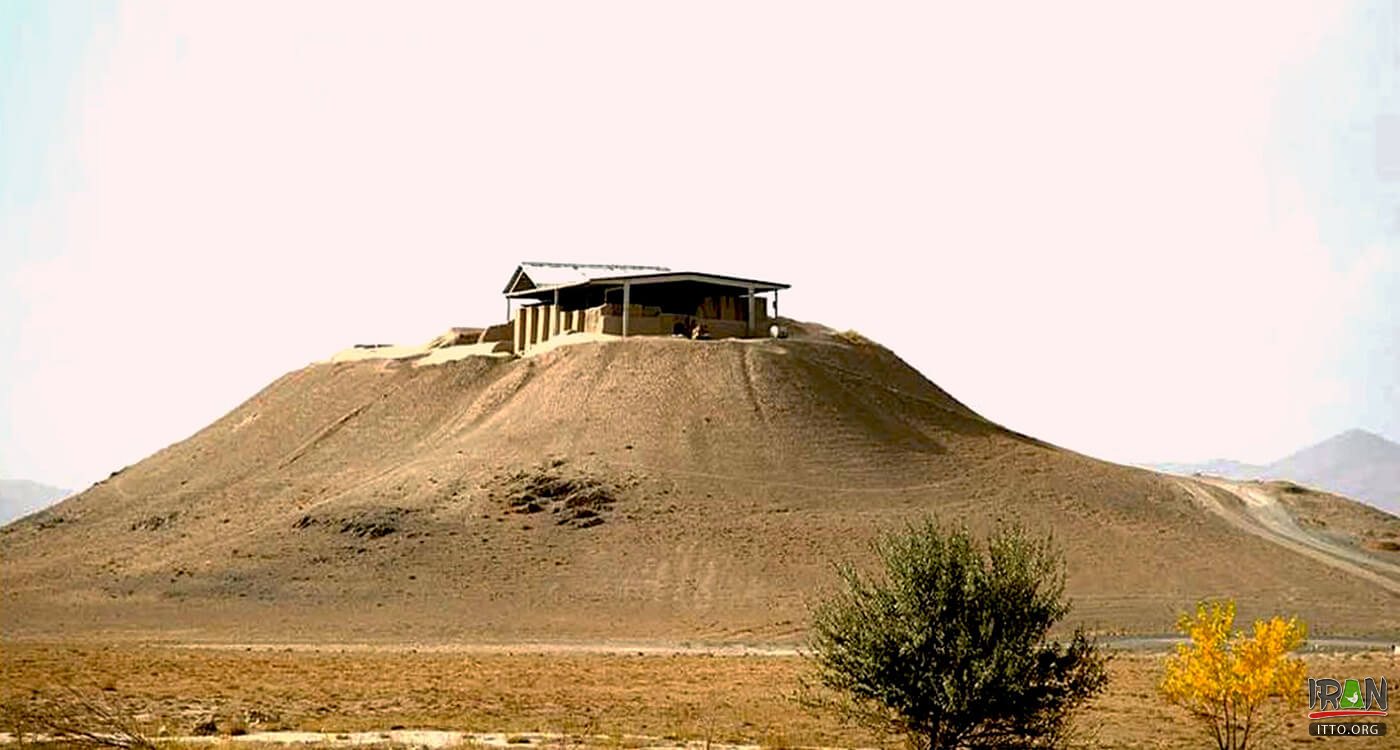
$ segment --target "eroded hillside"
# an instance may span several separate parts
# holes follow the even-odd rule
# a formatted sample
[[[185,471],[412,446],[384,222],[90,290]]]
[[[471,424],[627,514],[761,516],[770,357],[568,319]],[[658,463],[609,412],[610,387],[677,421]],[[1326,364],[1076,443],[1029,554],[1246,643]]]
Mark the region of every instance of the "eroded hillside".
[[[51,509],[0,531],[4,601],[0,616],[7,637],[105,633],[192,640],[787,640],[799,637],[810,597],[832,583],[831,561],[864,555],[870,537],[925,512],[983,527],[1005,518],[1053,533],[1067,552],[1075,619],[1102,631],[1156,633],[1169,630],[1177,611],[1203,595],[1236,595],[1246,616],[1264,610],[1298,612],[1321,634],[1400,632],[1400,593],[1248,527],[1210,504],[1228,490],[1099,461],[1026,438],[984,420],[880,346],[818,330],[787,340],[719,341],[643,338],[563,346],[523,360],[471,357],[430,366],[387,360],[318,364],[284,376],[211,426]],[[1355,552],[1389,566],[1400,554],[1382,542],[1400,536],[1400,520],[1379,515]],[[1307,513],[1325,523],[1341,499],[1310,498]]]

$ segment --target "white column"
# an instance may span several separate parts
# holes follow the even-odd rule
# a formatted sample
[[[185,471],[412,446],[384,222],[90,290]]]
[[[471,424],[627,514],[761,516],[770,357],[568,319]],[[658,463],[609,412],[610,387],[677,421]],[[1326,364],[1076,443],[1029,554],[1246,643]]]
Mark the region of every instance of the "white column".
[[[622,333],[622,337],[627,337],[629,324],[630,310],[630,281],[624,281],[623,284]]]
[[[561,331],[560,327],[559,294],[559,290],[555,288],[553,296],[553,304],[550,313],[550,336],[557,336]]]
[[[752,287],[748,287],[748,311],[746,328],[747,328],[748,335],[752,336],[754,332],[756,305],[755,289]]]

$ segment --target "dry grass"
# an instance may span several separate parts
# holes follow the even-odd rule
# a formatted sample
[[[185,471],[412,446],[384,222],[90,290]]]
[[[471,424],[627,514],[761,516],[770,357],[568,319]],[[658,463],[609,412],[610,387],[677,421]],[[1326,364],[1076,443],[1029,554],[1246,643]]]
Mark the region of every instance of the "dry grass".
[[[118,697],[115,690],[109,686],[63,684],[57,687],[47,685],[31,690],[29,695],[7,700],[2,705],[3,724],[21,745],[28,745],[27,738],[42,737],[44,744],[73,748],[115,748],[119,750],[156,750],[157,744],[149,735],[145,723],[125,705],[131,702]]]
[[[898,745],[894,741],[841,725],[833,717],[808,714],[790,699],[804,666],[800,658],[764,656],[418,653],[408,650],[342,651],[211,650],[129,645],[0,644],[0,699],[9,704],[27,699],[31,691],[81,679],[104,685],[171,733],[188,733],[196,722],[214,716],[223,724],[252,715],[269,719],[248,729],[280,728],[333,732],[385,730],[396,727],[518,734],[534,732],[613,736],[638,735],[674,740],[757,743],[769,747]],[[1179,712],[1157,699],[1154,688],[1160,656],[1121,654],[1111,665],[1113,680],[1108,691],[1082,718],[1083,735],[1100,748],[1200,747],[1204,738]],[[1400,662],[1388,654],[1309,656],[1310,675],[1386,675],[1392,684],[1400,683]],[[1281,745],[1313,744],[1300,711],[1284,727]],[[1375,741],[1348,740],[1349,748],[1383,747]]]
[[[874,342],[859,332],[853,329],[850,329],[834,333],[833,336],[840,341],[857,346],[875,346]]]
[[[5,702],[24,695],[26,688],[96,674],[125,696],[139,696],[145,711],[163,718],[172,731],[187,732],[199,718],[214,715],[224,720],[256,711],[276,718],[279,727],[316,731],[371,731],[397,727],[516,733],[537,732],[650,736],[723,740],[760,740],[769,745],[831,743],[854,737],[832,721],[803,714],[788,700],[797,660],[758,657],[555,655],[475,655],[399,652],[333,652],[231,651],[122,646],[4,645],[0,678]]]

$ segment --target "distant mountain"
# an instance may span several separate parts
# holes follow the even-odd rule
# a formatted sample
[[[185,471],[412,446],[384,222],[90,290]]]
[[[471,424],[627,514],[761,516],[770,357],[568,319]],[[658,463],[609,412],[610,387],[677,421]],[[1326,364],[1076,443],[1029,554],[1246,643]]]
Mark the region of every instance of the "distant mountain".
[[[0,479],[0,526],[48,506],[70,494],[71,490],[61,489],[27,480]]]
[[[1201,473],[1236,479],[1284,479],[1365,502],[1394,514],[1400,515],[1400,445],[1381,436],[1354,428],[1267,465],[1261,466],[1221,459],[1195,464],[1169,463],[1150,465],[1154,469],[1179,474]]]
[[[1272,475],[1329,491],[1369,503],[1392,513],[1400,514],[1400,445],[1375,434],[1360,430],[1350,430],[1271,464],[1266,471]]]

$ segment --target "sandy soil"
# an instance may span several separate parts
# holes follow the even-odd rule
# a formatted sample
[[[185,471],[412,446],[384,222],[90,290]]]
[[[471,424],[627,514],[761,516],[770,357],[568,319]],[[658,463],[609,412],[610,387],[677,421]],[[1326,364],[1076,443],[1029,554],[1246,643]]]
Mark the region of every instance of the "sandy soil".
[[[479,357],[510,358],[509,345],[503,342],[467,344],[437,348],[429,352],[424,356],[413,361],[414,366],[420,367],[438,365],[462,360],[468,357]]]

